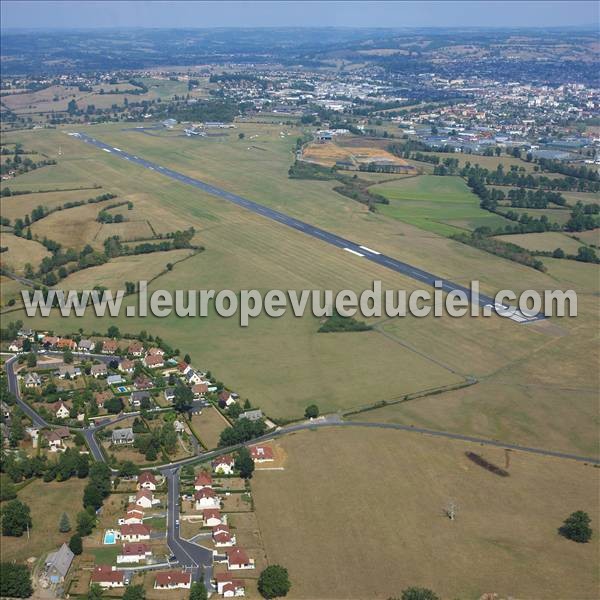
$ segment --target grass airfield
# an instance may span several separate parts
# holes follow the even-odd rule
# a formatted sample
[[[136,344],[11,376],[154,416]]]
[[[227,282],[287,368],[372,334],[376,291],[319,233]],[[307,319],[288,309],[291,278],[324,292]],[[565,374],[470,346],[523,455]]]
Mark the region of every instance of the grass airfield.
[[[190,352],[195,363],[213,373],[275,418],[299,418],[307,404],[315,402],[325,411],[343,410],[435,387],[455,384],[472,375],[481,382],[471,388],[365,413],[374,420],[427,423],[438,428],[576,452],[596,452],[597,403],[592,396],[597,360],[597,313],[594,299],[598,291],[598,266],[548,259],[545,274],[457,243],[416,222],[412,224],[380,212],[370,213],[364,206],[332,191],[334,183],[288,179],[287,174],[300,128],[243,123],[223,136],[189,139],[176,130],[158,130],[150,136],[116,124],[79,128],[106,142],[290,214],[462,284],[478,278],[483,291],[572,288],[579,293],[580,318],[552,321],[552,327],[522,326],[499,319],[407,318],[379,323],[371,333],[317,334],[318,322],[314,317],[273,319],[259,316],[244,330],[234,320],[213,316],[191,322],[178,318],[121,318],[116,322],[124,332],[145,329]],[[59,129],[13,133],[6,137],[58,159],[58,165],[37,170],[10,182],[11,189],[49,189],[96,185],[134,203],[133,211],[122,211],[134,222],[145,220],[162,232],[194,226],[205,252],[181,262],[154,283],[155,289],[346,289],[363,290],[380,278],[385,288],[415,290],[417,283],[254,215],[224,201],[139,168],[73,139]],[[439,197],[450,184],[449,205],[469,208],[460,218],[472,224],[488,217],[458,178],[438,178],[427,175],[397,182],[410,187],[414,202],[437,202],[443,227],[455,228],[457,215],[445,213]],[[111,263],[80,272],[62,281],[64,287],[91,287],[96,283],[118,287],[139,273],[152,273],[169,260],[161,254],[143,257],[148,266],[142,269],[124,256],[118,269]],[[69,329],[104,330],[105,324],[87,315]],[[65,330],[65,320],[54,317],[32,321],[38,327]],[[0,201],[16,216],[19,196]],[[65,232],[76,209],[54,213],[65,219]]]

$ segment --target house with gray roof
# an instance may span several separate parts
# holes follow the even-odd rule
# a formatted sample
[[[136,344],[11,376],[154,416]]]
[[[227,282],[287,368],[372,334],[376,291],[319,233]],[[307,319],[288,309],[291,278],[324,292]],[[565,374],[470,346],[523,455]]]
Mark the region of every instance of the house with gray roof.
[[[257,421],[263,418],[263,415],[261,410],[259,409],[256,409],[252,410],[246,411],[240,414],[239,418],[241,419],[245,418],[251,421]]]
[[[79,351],[87,353],[91,353],[94,349],[95,347],[95,343],[91,340],[87,339],[83,339],[79,342],[78,347]]]
[[[51,583],[60,583],[64,581],[74,558],[74,554],[65,542],[63,545],[57,551],[50,553],[46,559],[45,566],[46,573]]]
[[[118,445],[133,444],[135,437],[132,428],[123,428],[119,429],[112,430],[111,440],[112,445]]]

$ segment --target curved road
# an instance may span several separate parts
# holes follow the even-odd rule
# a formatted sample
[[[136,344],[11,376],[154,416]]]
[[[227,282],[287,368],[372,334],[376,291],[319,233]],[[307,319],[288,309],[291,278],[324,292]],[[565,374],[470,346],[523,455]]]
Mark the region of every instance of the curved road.
[[[270,440],[298,431],[326,427],[357,427],[399,430],[518,451],[544,456],[566,459],[600,465],[600,459],[568,453],[525,446],[448,432],[399,424],[355,421],[343,421],[339,415],[330,415],[315,420],[282,427],[243,444],[207,452],[171,463],[147,468],[160,470],[167,480],[167,544],[180,565],[192,572],[194,580],[202,575],[208,590],[212,590],[212,551],[180,537],[178,523],[179,517],[179,469],[185,465],[209,460],[219,455],[231,452],[242,446]],[[19,405],[37,427],[55,427],[48,423],[21,398],[17,377],[13,367],[18,356],[12,356],[5,364],[8,380],[9,391],[14,394]],[[124,413],[114,418],[105,420],[98,424],[82,430],[93,457],[98,461],[106,461],[95,436],[95,432],[103,427],[140,413]],[[101,358],[106,361],[114,358],[103,355],[87,355]]]

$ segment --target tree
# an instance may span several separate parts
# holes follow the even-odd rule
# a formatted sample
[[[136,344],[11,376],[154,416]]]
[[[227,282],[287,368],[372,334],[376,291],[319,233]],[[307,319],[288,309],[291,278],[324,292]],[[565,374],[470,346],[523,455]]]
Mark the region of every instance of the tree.
[[[8,479],[8,477],[3,475],[0,479],[0,501],[12,500],[12,499],[16,498],[17,494],[15,486],[13,482]]]
[[[99,584],[93,583],[90,588],[86,597],[86,600],[102,600],[104,597],[103,589]]]
[[[262,571],[258,581],[258,589],[263,597],[269,599],[279,597],[286,596],[291,586],[287,569],[279,565],[271,565]]]
[[[183,360],[184,360],[185,363],[189,365],[192,362],[191,359],[190,355],[186,353]]]
[[[90,507],[96,510],[102,506],[103,502],[103,496],[100,490],[96,486],[92,484],[87,484],[84,490],[83,499],[83,504],[85,508]]]
[[[113,325],[108,328],[107,332],[107,336],[110,338],[120,338],[120,331],[118,327]]]
[[[564,251],[560,248],[556,248],[553,252],[552,256],[555,258],[561,259],[565,257],[565,255]]]
[[[318,417],[319,413],[319,409],[317,405],[313,404],[308,406],[305,410],[305,417],[308,418],[314,418]]]
[[[83,550],[83,544],[81,535],[79,533],[75,533],[70,539],[69,543],[69,547],[75,555],[80,555]]]
[[[193,583],[190,590],[189,600],[207,600],[208,596],[206,588],[203,581],[201,580]]]
[[[582,246],[578,248],[578,253],[575,260],[583,262],[589,262],[593,263],[598,262],[598,258],[595,252],[592,248],[586,246]]]
[[[121,463],[119,470],[119,475],[122,477],[132,477],[138,475],[141,471],[138,465],[129,460]]]
[[[92,532],[95,525],[95,517],[87,511],[81,511],[77,517],[77,532],[82,538],[88,535]]]
[[[70,531],[71,529],[71,525],[70,521],[66,512],[63,512],[60,518],[59,523],[59,531],[62,533],[66,533]]]
[[[250,479],[254,471],[255,466],[249,451],[247,448],[243,447],[244,448],[240,448],[236,455],[235,462],[235,468],[239,471],[240,477],[246,479]]]
[[[26,565],[3,562],[0,565],[0,597],[23,598],[27,598],[31,596],[33,592],[30,573]]]
[[[191,409],[194,396],[192,390],[188,387],[184,385],[179,385],[175,388],[174,395],[173,407],[176,412],[182,413],[187,412]]]
[[[401,600],[440,600],[438,596],[432,591],[426,588],[412,587],[402,590]]]
[[[126,590],[123,596],[123,600],[145,600],[146,596],[144,586],[142,585],[131,585],[126,588]]]
[[[593,531],[590,526],[591,520],[588,514],[583,511],[575,511],[567,518],[559,529],[559,533],[566,538],[579,543],[586,543],[591,539]]]
[[[37,358],[35,353],[31,353],[27,355],[27,366],[31,368],[35,367],[37,364]]]
[[[14,499],[6,504],[2,511],[2,534],[6,536],[21,537],[27,528],[32,526],[29,506],[17,499]]]

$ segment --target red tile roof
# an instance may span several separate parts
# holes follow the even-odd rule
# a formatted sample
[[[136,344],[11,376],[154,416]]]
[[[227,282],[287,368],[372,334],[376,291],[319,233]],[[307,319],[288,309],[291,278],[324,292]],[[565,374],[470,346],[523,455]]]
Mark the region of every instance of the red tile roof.
[[[157,482],[155,476],[150,472],[145,472],[141,473],[138,477],[138,482],[139,484],[148,483],[146,482],[152,483],[156,485]]]
[[[110,565],[99,565],[94,568],[91,577],[91,582],[102,582],[123,583],[123,572],[114,570]]]
[[[212,488],[204,487],[194,493],[194,497],[197,499],[204,498],[212,498],[216,497],[216,494]]]
[[[141,524],[137,524],[126,524],[121,526],[120,531],[122,536],[137,535],[149,535],[151,530],[148,526]]]
[[[274,454],[272,449],[270,446],[262,445],[258,445],[250,447],[250,453],[253,460],[270,460],[274,459]]]
[[[196,476],[194,484],[196,486],[200,486],[202,487],[212,485],[212,479],[211,475],[207,472],[206,471],[202,471]]]
[[[174,585],[179,584],[186,584],[191,582],[191,573],[187,573],[183,571],[170,571],[166,572],[157,573],[156,578],[156,584],[160,586]]]
[[[122,555],[131,556],[142,555],[146,554],[146,552],[150,551],[150,546],[146,545],[148,544],[137,542],[139,543],[124,543],[123,546]]]
[[[221,520],[221,514],[219,509],[203,509],[202,514],[203,518],[205,521],[211,518],[216,518],[220,520]]]
[[[228,563],[238,565],[245,565],[251,563],[248,554],[242,549],[238,547],[234,547],[226,550],[226,554],[228,558]]]

